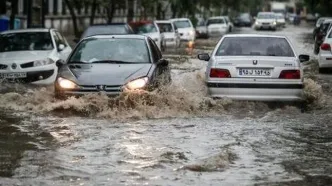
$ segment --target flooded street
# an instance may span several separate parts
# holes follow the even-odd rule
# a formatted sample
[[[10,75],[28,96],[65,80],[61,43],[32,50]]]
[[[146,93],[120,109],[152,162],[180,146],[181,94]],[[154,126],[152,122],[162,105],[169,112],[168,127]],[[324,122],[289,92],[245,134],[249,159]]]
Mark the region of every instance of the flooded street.
[[[233,33],[257,33],[285,35],[290,38],[299,53],[310,54],[313,60],[305,64],[307,109],[303,113],[298,105],[286,105],[277,103],[241,102],[224,99],[215,101],[205,96],[204,76],[206,63],[198,60],[195,54],[206,51],[211,52],[217,40],[199,40],[192,55],[178,55],[187,51],[168,52],[164,55],[171,63],[173,84],[160,91],[138,95],[133,94],[123,95],[118,98],[109,98],[103,95],[92,95],[60,101],[53,98],[53,87],[35,87],[3,84],[0,89],[0,185],[149,185],[280,185],[332,185],[332,85],[332,74],[319,75],[313,52],[312,27],[306,26],[297,27],[288,26],[283,30],[257,32],[250,28],[239,28]]]

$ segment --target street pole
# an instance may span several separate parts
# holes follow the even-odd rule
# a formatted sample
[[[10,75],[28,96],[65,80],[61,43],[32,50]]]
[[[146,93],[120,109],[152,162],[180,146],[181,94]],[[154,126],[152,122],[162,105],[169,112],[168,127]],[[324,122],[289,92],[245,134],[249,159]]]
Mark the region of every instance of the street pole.
[[[31,28],[32,26],[32,0],[26,0],[27,4],[27,28]]]
[[[41,20],[41,25],[43,29],[45,26],[45,20],[46,8],[47,8],[49,7],[45,7],[46,3],[45,1],[47,0],[40,0],[42,1],[41,4],[41,10],[42,8],[41,13],[42,14],[41,17],[42,15]]]

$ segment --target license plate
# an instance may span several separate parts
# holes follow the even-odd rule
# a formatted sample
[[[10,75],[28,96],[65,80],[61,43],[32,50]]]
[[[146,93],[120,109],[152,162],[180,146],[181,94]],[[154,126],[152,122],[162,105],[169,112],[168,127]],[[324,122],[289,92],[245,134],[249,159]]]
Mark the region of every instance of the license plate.
[[[0,78],[5,79],[10,79],[14,78],[12,79],[19,78],[26,78],[27,76],[27,74],[25,73],[0,73]]]
[[[271,70],[269,69],[239,69],[239,76],[246,76],[251,77],[249,76],[254,76],[269,77],[271,74]]]

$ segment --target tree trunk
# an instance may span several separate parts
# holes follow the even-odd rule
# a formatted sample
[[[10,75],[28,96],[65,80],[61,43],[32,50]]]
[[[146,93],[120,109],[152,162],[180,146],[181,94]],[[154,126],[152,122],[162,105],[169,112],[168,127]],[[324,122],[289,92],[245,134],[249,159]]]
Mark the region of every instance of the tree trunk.
[[[15,21],[15,16],[17,13],[18,0],[11,0],[11,8],[10,23],[10,29],[14,29]]]
[[[0,0],[0,16],[2,14],[6,14],[7,11],[6,6],[6,0]]]
[[[70,14],[72,18],[74,31],[75,36],[78,38],[80,37],[80,34],[78,28],[76,13],[75,12],[73,6],[69,1],[70,0],[64,0],[69,10]]]
[[[115,5],[116,7],[115,2],[115,0],[110,0],[109,4],[106,10],[107,14],[107,22],[108,24],[112,23],[113,18],[115,11]]]
[[[128,0],[128,5],[127,9],[128,7],[127,22],[131,22],[133,20],[134,16],[134,0]]]
[[[97,4],[97,0],[93,0],[93,1],[91,9],[90,24],[91,25],[95,24],[94,23],[94,20],[96,12]]]
[[[171,6],[172,14],[172,18],[176,18],[177,14],[177,10],[176,5],[172,4]]]

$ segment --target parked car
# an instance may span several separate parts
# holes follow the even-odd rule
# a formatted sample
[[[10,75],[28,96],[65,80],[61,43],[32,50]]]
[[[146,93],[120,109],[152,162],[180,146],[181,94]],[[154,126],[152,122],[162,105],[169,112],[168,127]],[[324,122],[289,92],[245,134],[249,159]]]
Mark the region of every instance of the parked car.
[[[236,100],[267,101],[303,101],[303,72],[300,66],[300,62],[309,61],[309,55],[297,55],[295,48],[287,38],[283,36],[259,35],[240,34],[238,35],[233,35],[227,35],[221,38],[213,51],[211,56],[207,53],[199,54],[198,59],[208,61],[205,79],[209,96],[216,98],[228,98]]]
[[[285,16],[281,13],[276,13],[276,17],[277,21],[276,19],[277,23],[277,26],[282,28],[286,27],[286,23]]]
[[[170,21],[162,20],[158,20],[160,21],[155,21],[158,26],[164,40],[163,46],[167,47],[178,48],[180,45],[180,36],[178,31],[174,24]]]
[[[126,23],[112,23],[110,24],[97,24],[89,26],[83,33],[80,39],[77,39],[77,38],[74,40],[76,43],[83,39],[83,38],[95,35],[108,34],[132,34],[134,33],[132,28]]]
[[[315,22],[317,18],[312,14],[310,13],[306,15],[306,21],[309,22]]]
[[[296,14],[292,13],[288,14],[288,15],[287,19],[290,24],[294,24],[294,20],[296,16]]]
[[[259,12],[257,16],[254,28],[257,30],[266,29],[278,30],[277,29],[277,18],[275,13],[271,12]]]
[[[156,43],[158,47],[161,51],[164,51],[165,46],[162,44],[164,44],[164,40],[163,36],[160,31],[158,26],[155,21],[139,21],[135,22],[130,22],[129,24],[133,29],[135,34],[139,34],[148,36],[153,39]]]
[[[180,34],[180,37],[181,41],[195,41],[196,39],[196,32],[194,27],[190,19],[186,18],[178,18],[174,19],[170,19],[177,28]]]
[[[332,20],[325,20],[321,25],[318,30],[315,38],[314,50],[314,54],[318,54],[320,49],[321,44],[323,43],[324,39],[327,34],[327,33],[332,26]]]
[[[100,35],[85,38],[77,45],[66,61],[59,61],[57,64],[60,69],[54,84],[55,88],[55,96],[58,98],[65,98],[68,96],[78,96],[90,93],[94,93],[103,92],[111,96],[116,96],[124,92],[128,91],[145,90],[149,91],[168,84],[172,81],[168,61],[164,59],[158,47],[152,38],[144,35]]]
[[[323,42],[320,46],[319,54],[318,54],[319,72],[321,73],[325,71],[325,69],[329,69],[332,68],[332,52],[331,48],[332,44],[332,28],[330,28],[328,33],[326,35]]]
[[[219,37],[224,35],[228,33],[229,29],[226,18],[222,16],[218,16],[216,17],[212,17],[208,18],[207,23],[208,36],[211,37]]]
[[[332,17],[323,17],[319,18],[316,22],[315,27],[313,31],[313,38],[315,39],[317,35],[317,33],[321,25],[324,21],[328,19],[332,19]]]
[[[250,27],[252,26],[253,20],[252,16],[248,13],[241,13],[240,15],[235,18],[234,22],[234,26],[241,27],[243,26]]]
[[[228,32],[232,32],[234,27],[234,25],[229,17],[230,16],[224,16],[226,20],[226,23],[228,27]]]
[[[52,84],[55,80],[58,69],[55,63],[59,60],[65,60],[72,50],[67,41],[62,35],[62,34],[55,29],[44,29],[26,29],[5,31],[0,33],[0,78],[12,81],[16,81],[25,83],[42,84]]]
[[[204,39],[208,38],[207,27],[206,22],[207,24],[206,20],[203,19],[199,21],[196,27],[196,37],[199,38],[206,38]]]

